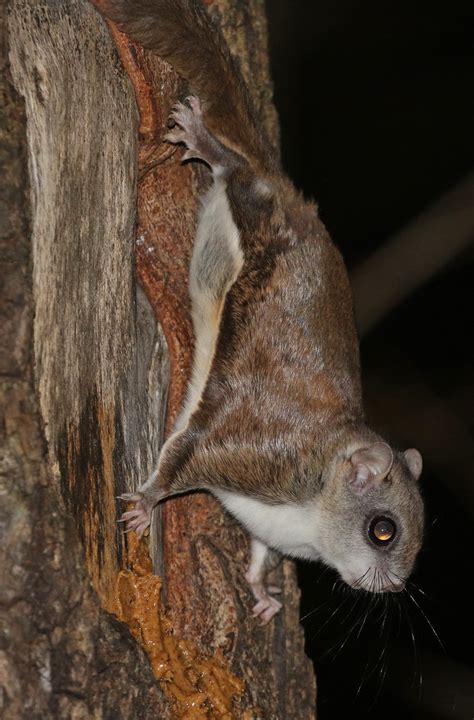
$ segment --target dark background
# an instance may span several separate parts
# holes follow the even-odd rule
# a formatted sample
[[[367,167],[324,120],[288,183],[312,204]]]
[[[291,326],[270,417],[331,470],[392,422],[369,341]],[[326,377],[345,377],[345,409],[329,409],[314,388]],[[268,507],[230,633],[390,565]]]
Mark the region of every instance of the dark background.
[[[399,448],[418,447],[425,459],[422,487],[427,507],[426,540],[408,594],[371,602],[366,621],[367,597],[347,594],[336,582],[337,575],[314,565],[301,565],[302,615],[314,611],[304,621],[308,652],[315,661],[318,681],[318,720],[348,716],[355,718],[474,719],[474,594],[470,587],[473,573],[474,455],[473,303],[474,253],[472,243],[387,315],[362,338],[361,348],[367,420]],[[267,0],[275,100],[281,123],[281,144],[284,167],[300,189],[319,203],[321,216],[345,257],[350,271],[424,210],[465,178],[472,166],[474,63],[472,53],[472,3],[455,0],[438,6],[429,2],[326,0]],[[437,641],[428,623],[432,625],[445,649]]]

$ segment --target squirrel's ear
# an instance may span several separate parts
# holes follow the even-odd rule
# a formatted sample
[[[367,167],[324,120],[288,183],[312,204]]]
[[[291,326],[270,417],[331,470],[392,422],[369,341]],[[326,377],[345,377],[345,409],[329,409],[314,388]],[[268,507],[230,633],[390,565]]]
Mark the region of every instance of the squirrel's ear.
[[[422,457],[419,451],[413,448],[404,451],[404,456],[410,471],[415,480],[418,481],[422,471],[423,466],[423,462]]]
[[[372,485],[376,482],[382,481],[389,473],[393,463],[393,452],[388,444],[381,442],[377,442],[370,446],[355,451],[350,458],[353,469],[349,480],[351,488],[358,494],[363,494]]]

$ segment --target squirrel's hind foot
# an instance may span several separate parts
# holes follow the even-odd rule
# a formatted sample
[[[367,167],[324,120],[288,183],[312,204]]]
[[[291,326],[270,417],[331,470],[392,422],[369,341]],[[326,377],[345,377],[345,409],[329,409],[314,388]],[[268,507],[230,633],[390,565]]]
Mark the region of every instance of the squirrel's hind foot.
[[[165,136],[164,140],[173,144],[183,143],[187,148],[182,160],[198,159],[208,164],[215,173],[219,173],[230,167],[235,165],[238,155],[224,145],[208,130],[203,121],[201,104],[197,96],[188,96],[184,102],[178,102],[173,108],[169,118],[176,124]]]

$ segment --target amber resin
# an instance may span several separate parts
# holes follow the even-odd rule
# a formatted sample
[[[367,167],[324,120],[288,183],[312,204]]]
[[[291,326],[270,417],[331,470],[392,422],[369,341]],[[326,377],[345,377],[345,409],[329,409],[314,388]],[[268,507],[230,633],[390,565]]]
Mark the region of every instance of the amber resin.
[[[148,656],[153,673],[160,682],[162,689],[172,702],[175,717],[184,720],[218,719],[229,720],[238,716],[238,701],[244,690],[244,683],[230,671],[222,656],[203,657],[190,642],[179,638],[174,634],[173,627],[160,602],[161,579],[153,574],[151,561],[146,545],[146,539],[139,541],[134,534],[129,534],[129,569],[123,570],[118,574],[116,604],[118,618],[127,624],[135,638],[139,641]]]

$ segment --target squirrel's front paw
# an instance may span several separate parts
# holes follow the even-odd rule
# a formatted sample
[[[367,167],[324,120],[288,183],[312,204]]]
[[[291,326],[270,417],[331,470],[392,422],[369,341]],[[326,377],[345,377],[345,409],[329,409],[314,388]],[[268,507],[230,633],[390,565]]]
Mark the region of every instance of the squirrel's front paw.
[[[262,624],[266,624],[279,612],[282,607],[281,603],[269,593],[280,593],[282,589],[272,586],[266,587],[262,581],[254,581],[250,572],[248,572],[245,577],[249,583],[252,593],[257,601],[256,605],[252,609],[252,614],[261,620]]]
[[[118,522],[124,522],[126,528],[125,532],[135,531],[138,537],[141,538],[146,528],[150,525],[151,519],[151,514],[153,507],[153,503],[140,492],[134,493],[125,493],[119,496],[119,499],[129,502],[136,503],[133,509],[122,514]]]
[[[281,603],[269,594],[266,594],[265,597],[259,600],[252,610],[253,615],[261,620],[262,624],[266,624],[279,612],[282,607]]]

